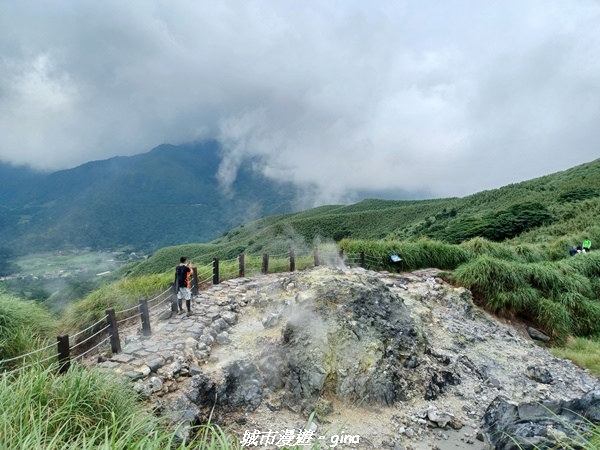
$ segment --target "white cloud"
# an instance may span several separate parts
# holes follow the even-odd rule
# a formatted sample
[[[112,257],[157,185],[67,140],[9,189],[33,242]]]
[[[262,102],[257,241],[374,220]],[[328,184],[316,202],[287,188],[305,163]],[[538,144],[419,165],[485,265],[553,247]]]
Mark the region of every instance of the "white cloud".
[[[45,2],[0,0],[0,160],[53,169],[73,166],[89,160],[143,152],[165,141],[176,144],[209,137],[221,140],[226,157],[219,173],[223,186],[235,177],[236,169],[248,155],[263,157],[262,169],[270,176],[297,182],[315,193],[315,202],[339,201],[355,190],[426,190],[437,196],[461,195],[565,169],[597,157],[600,84],[600,5],[591,0],[577,2],[500,0],[485,2],[386,1],[280,2],[107,0],[102,2],[57,0]]]

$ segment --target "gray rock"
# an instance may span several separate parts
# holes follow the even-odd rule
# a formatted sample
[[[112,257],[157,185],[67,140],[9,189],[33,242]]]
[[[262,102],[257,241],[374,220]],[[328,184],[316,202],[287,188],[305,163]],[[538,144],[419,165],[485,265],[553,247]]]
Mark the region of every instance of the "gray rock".
[[[141,379],[145,377],[144,373],[143,373],[139,371],[129,371],[125,373],[124,372],[124,376],[132,381],[135,381]]]
[[[169,309],[164,309],[166,310],[162,310],[158,315],[158,319],[162,321],[170,319],[172,315],[172,311]]]
[[[545,334],[538,330],[532,327],[526,327],[526,330],[529,335],[532,339],[537,340],[543,342],[549,342],[551,338]]]
[[[272,313],[262,319],[262,323],[265,328],[272,328],[276,326],[279,322],[281,317],[280,314],[276,313]]]
[[[147,363],[148,366],[152,372],[157,372],[158,369],[162,367],[166,364],[166,360],[162,357],[155,357],[155,358],[148,360]]]
[[[189,368],[189,372],[191,376],[193,376],[202,374],[202,371],[200,367],[196,365],[192,364],[190,364]]]
[[[547,384],[551,384],[554,380],[552,375],[548,369],[544,368],[540,368],[536,366],[528,366],[527,369],[527,376],[531,379],[539,383]]]
[[[231,326],[235,325],[238,321],[238,315],[233,312],[229,311],[224,311],[221,315],[221,317],[227,324]]]
[[[216,340],[217,343],[222,345],[226,345],[231,343],[231,339],[230,339],[228,334],[225,330],[217,335]]]
[[[217,333],[224,332],[222,331],[226,331],[230,328],[229,327],[228,323],[221,317],[214,321],[213,322],[212,326]]]
[[[427,419],[436,425],[441,428],[445,428],[448,424],[454,420],[454,415],[450,413],[443,411],[439,410],[436,408],[429,408],[427,411]]]
[[[536,403],[527,403],[519,405],[512,404],[504,397],[498,397],[490,404],[485,413],[483,423],[483,431],[488,442],[497,450],[532,450],[538,448],[555,448],[562,439],[572,443],[600,422],[600,391],[590,391],[581,398],[573,400]]]

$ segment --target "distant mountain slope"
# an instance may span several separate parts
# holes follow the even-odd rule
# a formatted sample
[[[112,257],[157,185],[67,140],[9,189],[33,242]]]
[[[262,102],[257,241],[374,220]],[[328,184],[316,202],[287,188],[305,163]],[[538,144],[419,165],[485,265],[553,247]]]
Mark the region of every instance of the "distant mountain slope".
[[[231,188],[232,195],[221,193],[216,175],[220,161],[218,144],[212,141],[199,144],[178,146],[162,145],[147,153],[129,157],[117,157],[102,161],[90,162],[78,167],[49,174],[41,174],[0,165],[0,174],[5,175],[0,183],[0,238],[4,245],[20,252],[71,247],[114,248],[127,247],[149,251],[177,243],[210,241],[234,226],[261,216],[291,211],[296,192],[292,185],[275,183],[252,170],[250,165],[241,168]]]
[[[291,242],[303,242],[310,247],[317,240],[364,239],[414,239],[428,237],[451,243],[458,243],[476,236],[482,236],[495,241],[510,239],[517,241],[536,242],[563,239],[588,233],[600,223],[600,159],[565,171],[461,198],[403,201],[368,199],[349,206],[338,205],[326,206],[300,212],[266,217],[235,228],[210,244],[224,253],[232,255],[239,251],[254,254],[269,250],[278,252]]]

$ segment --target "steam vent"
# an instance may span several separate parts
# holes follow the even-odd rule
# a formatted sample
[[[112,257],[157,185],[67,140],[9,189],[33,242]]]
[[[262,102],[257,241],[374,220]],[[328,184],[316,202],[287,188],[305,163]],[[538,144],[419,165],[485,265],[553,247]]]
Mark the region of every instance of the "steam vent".
[[[485,431],[481,425],[488,406],[499,396],[516,403],[573,399],[591,390],[598,381],[568,361],[558,359],[527,337],[514,325],[501,322],[475,306],[468,290],[451,286],[436,277],[438,270],[399,274],[381,273],[349,268],[341,267],[317,267],[306,271],[228,280],[201,292],[193,299],[193,315],[171,315],[169,307],[152,326],[152,336],[144,338],[134,331],[127,336],[123,351],[98,365],[132,381],[133,386],[155,411],[181,427],[182,438],[193,434],[192,426],[211,420],[241,437],[249,430],[266,432],[304,429],[310,423],[329,446],[329,435],[361,437],[359,448],[431,448],[431,443],[461,445],[468,441],[471,449],[482,449]]]

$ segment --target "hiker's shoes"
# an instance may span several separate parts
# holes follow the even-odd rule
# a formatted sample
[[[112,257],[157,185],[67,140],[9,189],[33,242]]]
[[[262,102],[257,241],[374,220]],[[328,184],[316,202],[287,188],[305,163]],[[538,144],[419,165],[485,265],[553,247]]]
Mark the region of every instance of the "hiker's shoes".
[[[187,311],[186,315],[188,316],[188,317],[192,315],[192,312],[191,311]]]

